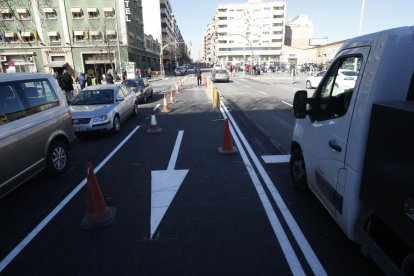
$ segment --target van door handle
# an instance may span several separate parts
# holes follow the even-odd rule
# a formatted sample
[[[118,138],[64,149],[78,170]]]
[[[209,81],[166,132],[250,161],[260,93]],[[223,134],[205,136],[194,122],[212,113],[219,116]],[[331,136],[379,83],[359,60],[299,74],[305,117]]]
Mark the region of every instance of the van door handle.
[[[342,150],[342,149],[337,143],[335,140],[331,140],[329,141],[329,145],[334,151],[339,152],[343,151]]]

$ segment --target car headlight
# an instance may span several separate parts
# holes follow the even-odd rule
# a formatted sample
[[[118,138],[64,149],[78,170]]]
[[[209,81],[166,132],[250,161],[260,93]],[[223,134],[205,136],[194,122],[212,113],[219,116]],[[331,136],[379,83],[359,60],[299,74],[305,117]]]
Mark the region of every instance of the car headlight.
[[[101,116],[97,116],[93,118],[92,117],[92,122],[98,122],[105,121],[109,118],[108,117],[107,115],[99,115]]]

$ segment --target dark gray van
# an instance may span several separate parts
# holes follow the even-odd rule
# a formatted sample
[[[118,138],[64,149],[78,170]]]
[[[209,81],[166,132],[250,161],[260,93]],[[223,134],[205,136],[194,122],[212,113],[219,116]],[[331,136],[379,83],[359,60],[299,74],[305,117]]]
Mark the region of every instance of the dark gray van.
[[[69,151],[71,144],[75,138],[69,109],[56,80],[50,74],[24,73],[0,74],[0,198],[45,168],[49,174],[54,175],[60,174],[67,169],[69,160]]]

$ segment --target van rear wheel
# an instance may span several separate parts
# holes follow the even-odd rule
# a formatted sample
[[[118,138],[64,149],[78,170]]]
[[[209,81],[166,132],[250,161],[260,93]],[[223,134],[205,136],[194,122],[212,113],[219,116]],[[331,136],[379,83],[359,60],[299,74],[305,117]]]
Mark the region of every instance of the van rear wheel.
[[[69,153],[68,148],[65,143],[59,141],[55,141],[53,142],[52,142],[49,148],[47,156],[47,173],[54,176],[62,173],[67,169],[69,161]]]
[[[290,172],[292,181],[295,186],[299,189],[304,191],[308,190],[305,162],[303,156],[302,151],[299,149],[295,149],[292,153],[290,159]]]

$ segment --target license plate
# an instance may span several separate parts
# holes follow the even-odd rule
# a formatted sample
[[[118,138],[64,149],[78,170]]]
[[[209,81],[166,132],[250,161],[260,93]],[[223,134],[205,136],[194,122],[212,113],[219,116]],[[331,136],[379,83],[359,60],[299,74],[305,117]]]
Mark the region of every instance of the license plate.
[[[74,131],[77,132],[86,131],[86,127],[80,126],[74,126]]]

